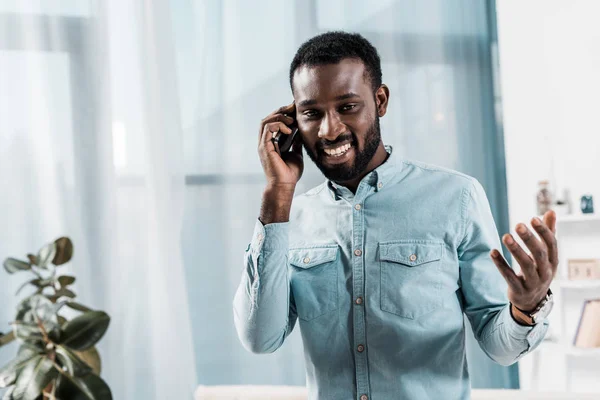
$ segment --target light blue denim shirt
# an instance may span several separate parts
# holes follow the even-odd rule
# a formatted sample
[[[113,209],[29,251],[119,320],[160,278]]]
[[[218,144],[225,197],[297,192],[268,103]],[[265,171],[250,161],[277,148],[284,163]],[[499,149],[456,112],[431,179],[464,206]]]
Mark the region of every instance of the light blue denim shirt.
[[[392,146],[386,146],[389,156],[386,162],[363,178],[354,194],[346,188],[328,181],[294,198],[289,222],[263,225],[257,221],[253,238],[245,254],[245,264],[240,285],[234,299],[234,320],[241,341],[248,350],[259,354],[276,351],[292,331],[298,319],[303,341],[310,399],[388,400],[393,399],[470,399],[470,382],[465,350],[465,314],[469,320],[479,345],[491,359],[502,365],[511,365],[539,344],[547,332],[548,322],[544,321],[533,327],[518,325],[511,316],[506,283],[489,256],[490,249],[501,247],[485,191],[476,179],[457,172],[429,165],[401,160],[392,154]]]

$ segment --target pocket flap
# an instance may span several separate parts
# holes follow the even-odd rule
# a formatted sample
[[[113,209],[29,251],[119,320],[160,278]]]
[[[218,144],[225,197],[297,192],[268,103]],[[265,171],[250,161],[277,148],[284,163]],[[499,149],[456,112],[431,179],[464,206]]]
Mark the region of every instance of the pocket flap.
[[[442,242],[422,242],[400,241],[396,241],[392,242],[379,243],[379,248],[380,260],[400,263],[410,267],[420,265],[441,259],[442,251]]]
[[[305,268],[303,269],[314,267],[329,262],[334,261],[337,257],[338,249],[338,245],[326,245],[326,246],[292,249],[289,250],[289,263],[300,268]]]

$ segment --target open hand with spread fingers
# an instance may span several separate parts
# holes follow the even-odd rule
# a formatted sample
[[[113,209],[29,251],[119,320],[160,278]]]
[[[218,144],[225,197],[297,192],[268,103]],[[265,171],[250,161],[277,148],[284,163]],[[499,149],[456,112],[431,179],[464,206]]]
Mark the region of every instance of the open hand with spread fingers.
[[[543,217],[543,221],[536,217],[532,219],[531,224],[539,236],[539,238],[522,223],[516,225],[516,232],[523,241],[529,251],[529,253],[519,245],[511,234],[505,234],[501,239],[521,268],[521,272],[516,273],[507,262],[498,249],[491,250],[490,255],[500,272],[508,284],[508,298],[512,305],[522,311],[529,312],[533,311],[545,298],[551,283],[557,271],[558,263],[558,249],[555,235],[556,229],[556,214],[552,211],[547,211]]]

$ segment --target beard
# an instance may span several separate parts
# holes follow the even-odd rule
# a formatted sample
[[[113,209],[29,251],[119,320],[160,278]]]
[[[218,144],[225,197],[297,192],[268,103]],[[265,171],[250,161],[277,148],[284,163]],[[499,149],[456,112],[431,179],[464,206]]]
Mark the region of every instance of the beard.
[[[355,156],[350,165],[343,165],[335,166],[325,165],[322,161],[325,154],[323,150],[323,146],[317,142],[315,153],[304,145],[306,152],[314,163],[327,179],[336,182],[343,182],[356,179],[362,175],[366,170],[369,163],[375,155],[381,139],[379,117],[376,113],[374,121],[369,128],[366,135],[364,148],[360,152],[357,146],[358,142],[354,133],[340,136],[339,142],[345,141],[350,134],[352,138],[352,145],[354,148]]]

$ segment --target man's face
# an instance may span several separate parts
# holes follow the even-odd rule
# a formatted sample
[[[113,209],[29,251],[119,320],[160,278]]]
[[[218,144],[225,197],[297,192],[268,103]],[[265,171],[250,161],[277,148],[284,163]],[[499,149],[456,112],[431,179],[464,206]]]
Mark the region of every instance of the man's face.
[[[312,67],[302,66],[294,74],[293,83],[297,123],[307,154],[328,179],[338,182],[350,181],[360,176],[366,169],[381,141],[379,121],[374,95],[371,84],[365,74],[364,63],[353,59],[344,59],[338,63]]]

